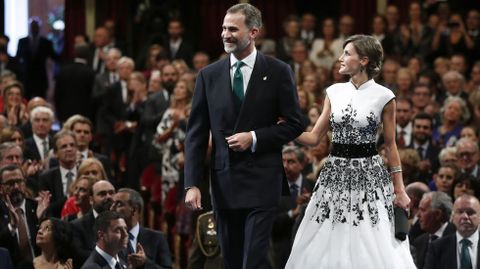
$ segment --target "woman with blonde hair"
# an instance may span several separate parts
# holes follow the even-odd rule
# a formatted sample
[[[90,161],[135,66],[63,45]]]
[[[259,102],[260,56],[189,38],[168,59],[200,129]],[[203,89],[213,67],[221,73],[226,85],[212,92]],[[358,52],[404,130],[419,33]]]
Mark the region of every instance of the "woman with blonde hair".
[[[90,192],[91,187],[96,181],[103,180],[108,180],[107,176],[102,164],[98,159],[94,158],[88,158],[83,160],[79,167],[78,167],[76,180],[69,186],[69,197],[66,201],[62,209],[61,213],[61,217],[65,219],[72,220],[80,217],[84,215],[89,210],[88,203],[84,200],[89,198],[85,198],[85,188]]]

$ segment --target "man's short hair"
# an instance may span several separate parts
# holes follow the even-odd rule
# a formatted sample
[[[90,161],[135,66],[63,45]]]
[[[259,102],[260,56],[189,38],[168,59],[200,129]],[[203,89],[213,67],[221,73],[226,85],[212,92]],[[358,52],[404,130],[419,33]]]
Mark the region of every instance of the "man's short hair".
[[[96,239],[98,242],[98,231],[108,232],[107,231],[112,221],[122,218],[120,214],[114,211],[107,210],[99,214],[95,220],[94,226],[95,236],[96,234]]]
[[[139,192],[136,191],[130,188],[122,188],[118,190],[117,193],[121,193],[121,192],[130,194],[129,195],[129,202],[131,206],[135,207],[138,211],[138,212],[140,215],[143,211],[144,206],[144,202],[142,197]]]
[[[67,131],[63,130],[55,134],[52,141],[54,153],[58,151],[57,141],[62,138],[67,136],[71,136],[75,142],[76,145],[76,138],[74,133],[70,131]]]
[[[304,153],[299,147],[295,146],[287,146],[283,148],[282,153],[283,154],[285,154],[294,153],[298,161],[302,164],[304,164],[305,159],[305,155]]]
[[[1,144],[0,145],[0,162],[4,157],[4,155],[6,151],[11,149],[14,148],[18,148],[23,154],[23,152],[20,146],[19,146],[14,142],[5,142]]]
[[[37,115],[37,114],[42,113],[46,113],[51,121],[53,122],[54,118],[54,114],[52,110],[48,107],[44,106],[36,106],[30,113],[30,118],[31,122],[33,122]]]
[[[228,9],[226,13],[234,14],[235,13],[242,13],[245,17],[245,23],[248,28],[248,29],[252,29],[253,27],[260,28],[262,27],[262,16],[260,10],[254,6],[250,4],[246,3],[241,3],[233,6]]]
[[[14,164],[8,164],[10,165],[6,165],[0,168],[0,183],[3,183],[3,174],[8,171],[9,172],[15,171],[16,170],[20,170],[20,171],[22,175],[23,179],[25,179],[25,175],[22,169],[18,166]]]
[[[430,122],[430,126],[432,129],[433,125],[433,120],[432,116],[427,113],[424,112],[420,112],[416,114],[412,122],[415,123],[416,120],[427,120]]]

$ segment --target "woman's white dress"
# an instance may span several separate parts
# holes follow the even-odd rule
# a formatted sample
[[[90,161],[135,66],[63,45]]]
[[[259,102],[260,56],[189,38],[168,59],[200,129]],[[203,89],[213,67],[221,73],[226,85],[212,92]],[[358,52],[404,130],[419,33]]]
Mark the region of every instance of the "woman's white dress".
[[[410,253],[408,240],[400,241],[394,237],[393,206],[394,197],[392,180],[380,155],[358,158],[349,158],[334,156],[330,154],[319,176],[303,219],[295,238],[292,251],[285,268],[333,268],[337,269],[344,268],[374,269],[416,268]],[[367,144],[376,142],[377,130],[381,123],[383,107],[395,96],[390,90],[378,84],[372,79],[361,85],[358,89],[350,82],[332,85],[326,91],[331,103],[330,125],[332,130],[332,142],[340,144]]]

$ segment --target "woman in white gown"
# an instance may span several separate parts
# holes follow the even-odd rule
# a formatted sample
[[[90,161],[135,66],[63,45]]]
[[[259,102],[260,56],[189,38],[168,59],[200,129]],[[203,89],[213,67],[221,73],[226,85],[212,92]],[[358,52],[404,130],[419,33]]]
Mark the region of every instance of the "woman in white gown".
[[[415,268],[409,249],[408,239],[401,242],[394,237],[393,205],[408,209],[409,199],[404,188],[399,157],[395,141],[395,96],[390,90],[376,83],[372,78],[379,73],[383,57],[383,50],[379,42],[371,36],[357,35],[349,38],[345,41],[343,54],[339,59],[341,64],[340,73],[351,77],[350,82],[334,84],[328,88],[323,111],[315,126],[311,132],[304,132],[296,141],[306,145],[315,145],[330,127],[332,131],[332,150],[320,174],[304,217],[298,230],[286,268],[329,268],[363,268],[387,269],[398,268]],[[382,158],[377,154],[375,146],[377,130],[382,121],[390,173],[386,168]]]

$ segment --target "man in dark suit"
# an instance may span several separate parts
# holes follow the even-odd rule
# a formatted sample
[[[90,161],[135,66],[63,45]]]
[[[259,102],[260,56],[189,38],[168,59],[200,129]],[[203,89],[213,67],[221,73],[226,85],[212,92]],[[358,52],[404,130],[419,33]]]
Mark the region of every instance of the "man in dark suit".
[[[432,243],[427,255],[425,266],[426,269],[447,269],[480,268],[480,264],[479,260],[480,256],[479,243],[479,234],[478,227],[480,224],[480,205],[479,201],[476,197],[469,195],[464,195],[456,199],[453,208],[453,222],[458,232],[447,235]]]
[[[281,151],[282,145],[297,137],[303,130],[292,71],[288,65],[257,52],[254,43],[262,23],[260,10],[249,4],[237,4],[228,10],[224,19],[222,35],[225,50],[229,56],[202,69],[197,77],[185,145],[185,186],[187,190],[185,201],[188,207],[195,210],[201,209],[201,195],[198,187],[202,179],[210,133],[212,137],[211,163],[212,167],[211,184],[214,209],[216,216],[219,237],[226,268],[264,268],[268,266],[267,253],[276,206],[279,202],[282,191],[288,195],[288,186],[283,168]]]
[[[413,106],[411,100],[406,98],[400,98],[397,100],[396,113],[396,124],[397,122],[396,131],[396,140],[399,148],[405,148],[411,143],[412,139],[412,130],[413,128],[411,120],[413,112],[412,108]]]
[[[36,246],[35,241],[36,235],[38,228],[38,220],[44,213],[49,204],[50,198],[48,192],[41,192],[39,196],[39,202],[26,197],[25,179],[24,174],[20,167],[15,165],[6,165],[0,169],[0,176],[1,190],[4,195],[0,204],[0,210],[1,214],[0,221],[0,246],[8,249],[12,259],[17,268],[21,268],[21,266],[31,264],[33,258],[40,254],[39,250]]]
[[[21,38],[18,43],[17,53],[16,57],[19,64],[20,64],[21,78],[26,90],[26,97],[29,99],[36,96],[45,97],[48,86],[48,81],[46,63],[48,58],[55,60],[59,57],[54,50],[52,42],[46,38],[40,35],[40,20],[36,17],[30,19],[30,33],[28,37]]]
[[[419,220],[421,229],[426,232],[416,238],[412,245],[415,247],[415,262],[418,268],[423,268],[427,254],[432,242],[449,234],[455,233],[455,226],[449,221],[452,210],[452,204],[450,196],[442,192],[430,192],[425,194],[420,202],[419,209]]]
[[[75,114],[80,114],[89,118],[93,118],[91,96],[95,75],[94,71],[87,63],[89,53],[89,49],[87,45],[77,45],[75,48],[75,57],[72,63],[68,63],[61,67],[56,77],[54,101],[58,119],[63,122],[71,116]]]
[[[52,146],[52,140],[50,136],[50,133],[54,118],[53,111],[48,107],[43,106],[39,106],[30,111],[30,123],[31,121],[33,135],[25,140],[25,147],[24,156],[26,160],[37,161],[41,161],[45,160],[48,156],[48,154]]]
[[[313,188],[313,182],[303,177],[302,172],[305,162],[305,155],[302,150],[295,146],[289,146],[284,148],[282,152],[283,160],[283,164],[290,191],[290,195],[281,197],[280,203],[277,209],[272,231],[271,244],[271,248],[273,267],[279,269],[284,268],[289,256],[294,238],[293,227],[297,217],[300,215],[302,206],[308,202],[308,198]]]
[[[127,268],[127,263],[118,256],[118,253],[127,247],[128,237],[127,226],[124,219],[117,212],[111,211],[107,211],[99,214],[98,218],[95,221],[94,228],[96,239],[96,244],[95,248],[91,253],[81,268],[84,269],[109,269],[113,268],[118,269],[122,269]],[[128,267],[131,268],[138,268],[136,267]]]
[[[39,179],[40,190],[48,190],[52,195],[52,203],[49,209],[50,214],[55,217],[60,218],[63,206],[69,194],[70,185],[74,182],[77,172],[77,145],[75,135],[69,131],[61,131],[53,137],[54,152],[58,158],[59,166],[47,170],[40,174]]]
[[[184,39],[183,32],[184,31],[182,22],[177,19],[171,19],[168,24],[168,38],[164,41],[164,46],[167,50],[171,60],[177,59],[181,59],[185,61],[192,68],[193,49],[191,45]]]
[[[95,232],[93,228],[95,222],[95,218],[102,212],[110,210],[113,203],[113,195],[115,194],[115,190],[113,186],[109,181],[102,180],[95,183],[89,191],[91,196],[90,200],[92,204],[92,210],[83,217],[72,222],[73,232],[73,243],[75,250],[75,255],[73,261],[74,268],[80,268],[95,247]]]
[[[108,31],[105,27],[101,26],[101,27],[96,28],[93,39],[92,45],[90,48],[90,57],[88,63],[97,74],[105,72],[105,61],[107,53],[112,46],[111,41],[111,37]]]
[[[431,143],[433,125],[433,121],[432,117],[428,113],[421,112],[416,114],[413,120],[413,136],[412,143],[407,147],[410,148],[415,149],[418,153],[421,161],[419,165],[419,178],[422,182],[427,183],[432,180],[433,173],[438,171],[439,165],[438,156],[441,150],[442,149]]]
[[[161,232],[152,230],[141,226],[139,222],[142,216],[143,208],[144,205],[142,196],[135,190],[127,188],[123,188],[118,190],[114,197],[114,203],[113,210],[119,213],[125,219],[129,236],[129,241],[127,249],[119,253],[119,256],[130,262],[135,266],[141,267],[145,269],[153,269],[172,268],[171,256],[165,236]],[[143,253],[139,252],[139,247],[143,248]]]
[[[420,228],[419,213],[419,205],[422,198],[424,194],[430,192],[429,187],[425,183],[421,182],[414,182],[407,185],[405,189],[407,194],[411,200],[410,205],[410,213],[411,225],[408,233],[409,241],[414,242],[417,237],[425,232]]]

